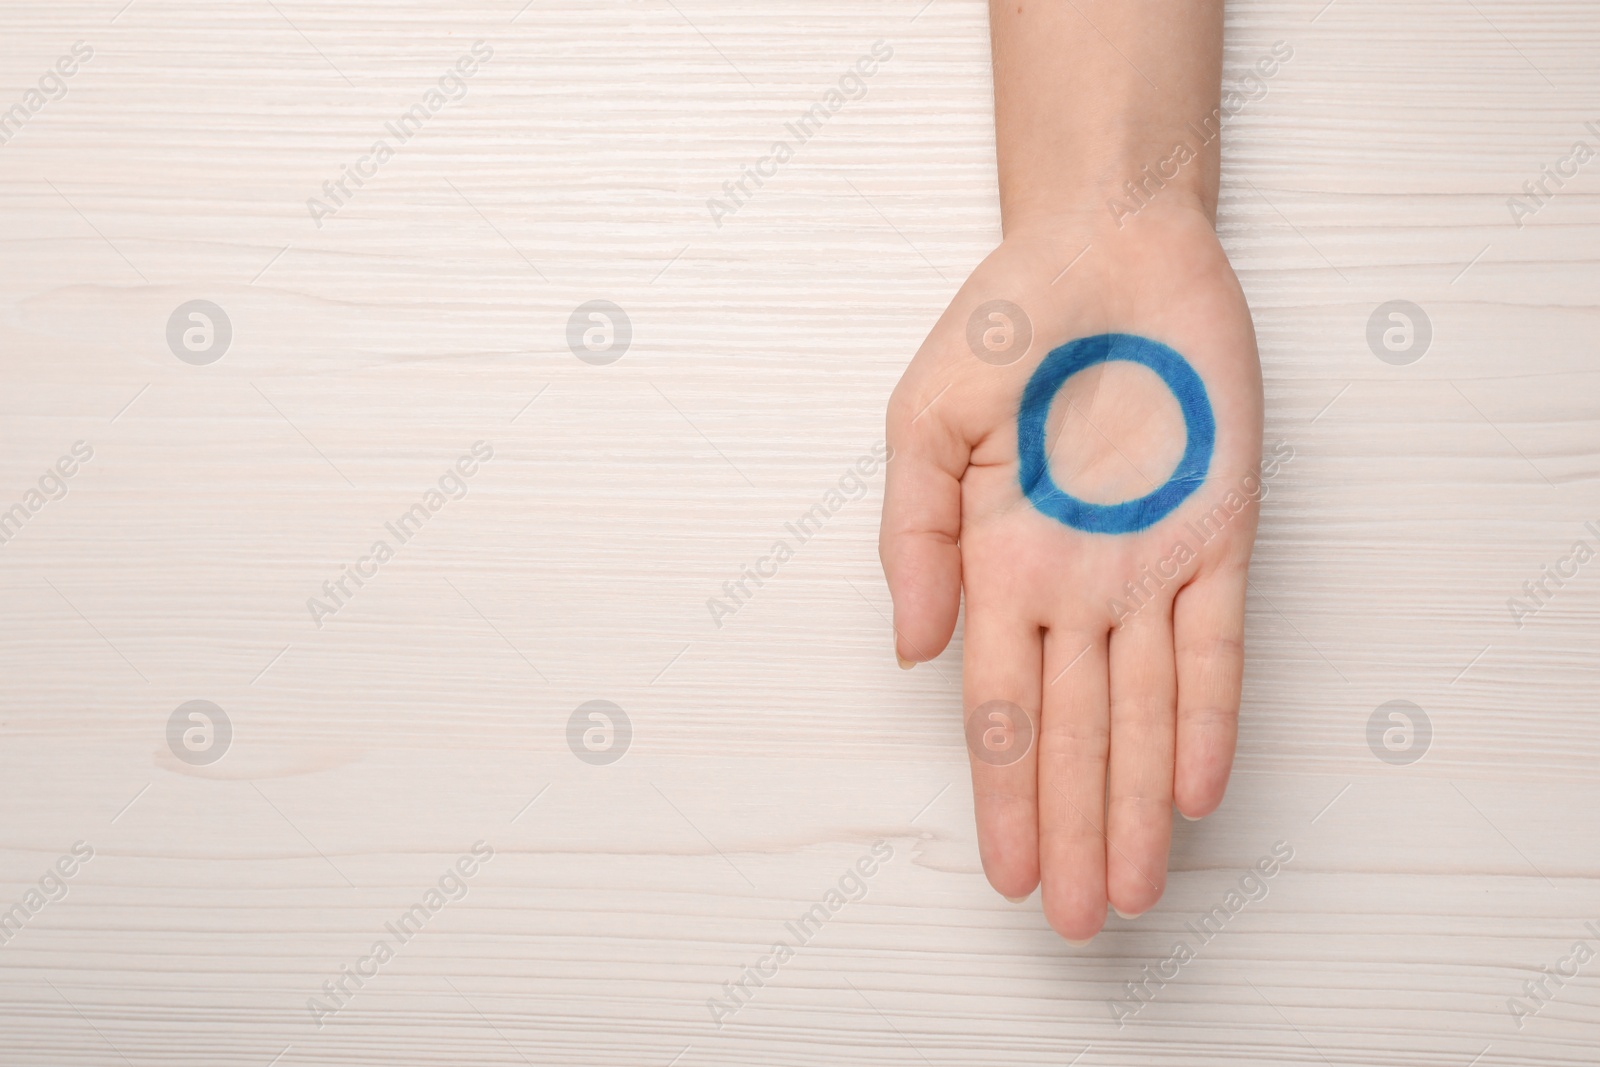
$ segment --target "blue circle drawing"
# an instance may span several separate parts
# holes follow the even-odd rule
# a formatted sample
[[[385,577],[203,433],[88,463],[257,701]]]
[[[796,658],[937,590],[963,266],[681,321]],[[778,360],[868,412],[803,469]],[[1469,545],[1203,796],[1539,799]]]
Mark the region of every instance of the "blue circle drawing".
[[[1144,530],[1172,512],[1205,481],[1214,447],[1215,421],[1203,381],[1187,361],[1172,348],[1155,340],[1116,332],[1076,339],[1052,350],[1034,372],[1025,389],[1018,417],[1019,478],[1024,492],[1039,511],[1071,527],[1088,532],[1118,534]],[[1092,366],[1113,360],[1141,364],[1158,374],[1176,398],[1185,420],[1188,444],[1170,480],[1143,497],[1108,505],[1083,501],[1059,489],[1050,476],[1045,446],[1047,416],[1056,394],[1073,375]]]

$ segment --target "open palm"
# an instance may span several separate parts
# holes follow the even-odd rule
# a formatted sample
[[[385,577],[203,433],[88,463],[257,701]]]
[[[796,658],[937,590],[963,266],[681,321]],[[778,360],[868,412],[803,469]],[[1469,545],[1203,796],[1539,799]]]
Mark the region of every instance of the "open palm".
[[[916,355],[894,393],[888,413],[889,469],[879,549],[894,600],[897,654],[905,666],[940,654],[953,634],[963,591],[966,601],[963,692],[983,867],[996,890],[1015,900],[1041,884],[1045,916],[1067,940],[1086,940],[1102,927],[1108,902],[1125,916],[1141,913],[1158,901],[1164,886],[1173,807],[1195,819],[1220,803],[1233,756],[1241,676],[1245,582],[1261,487],[1261,384],[1249,310],[1208,219],[1194,211],[1087,236],[1042,233],[1009,234],[964,285]],[[1020,461],[1018,423],[1030,381],[1050,354],[1072,341],[1111,334],[1175,351],[1204,385],[1198,407],[1148,366],[1119,356],[1091,360],[1028,409],[1042,433],[1046,481]],[[1128,521],[1124,501],[1161,498],[1182,497],[1174,509],[1139,529],[1161,507]],[[1052,493],[1086,514],[1124,518],[1070,522],[1048,513]],[[1208,428],[1185,423],[1203,410],[1214,423],[1214,443],[1196,439]]]

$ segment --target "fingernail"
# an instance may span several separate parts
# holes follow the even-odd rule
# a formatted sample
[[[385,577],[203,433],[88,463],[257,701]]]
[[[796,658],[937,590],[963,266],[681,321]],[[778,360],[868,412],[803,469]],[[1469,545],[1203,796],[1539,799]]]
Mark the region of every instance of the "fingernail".
[[[1091,939],[1086,939],[1078,941],[1062,938],[1069,945],[1075,947],[1083,947],[1088,945]]]
[[[1120,917],[1126,920],[1132,920],[1138,918],[1143,912],[1132,914],[1124,913],[1117,909],[1113,906],[1113,911]]]
[[[1188,821],[1192,822],[1199,821],[1201,817],[1192,817],[1185,814],[1180,810],[1179,813],[1181,817]]]
[[[910,670],[916,665],[914,661],[909,660],[901,656],[896,651],[896,659],[899,666],[902,670]]]
[[[1023,903],[1029,898],[1025,895],[1014,897],[1006,896],[1004,899],[1011,903],[1016,904]]]

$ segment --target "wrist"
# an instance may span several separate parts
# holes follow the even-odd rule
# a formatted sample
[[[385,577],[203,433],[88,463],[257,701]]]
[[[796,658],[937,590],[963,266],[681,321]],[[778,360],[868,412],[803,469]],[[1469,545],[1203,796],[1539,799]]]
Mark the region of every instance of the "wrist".
[[[1070,217],[1120,228],[1131,216],[1165,210],[1171,202],[1214,218],[1219,166],[1222,0],[1196,0],[1175,6],[1148,0],[1029,5],[991,0],[991,28],[994,56],[996,137],[1002,215],[1007,233],[1040,219]]]
[[[1054,220],[1073,220],[1097,230],[1107,225],[1120,230],[1136,216],[1198,212],[1214,224],[1219,166],[1219,117],[1213,115],[1194,122],[1140,130],[1134,125],[1118,145],[1089,146],[1090,138],[1075,139],[1071,164],[1065,163],[1066,152],[1056,161],[1033,159],[1002,161],[1000,185],[1003,228],[1006,232]]]
[[[1121,186],[1106,182],[1089,184],[1072,191],[1052,190],[1002,203],[1002,236],[1008,243],[1044,241],[1072,252],[1115,237],[1177,227],[1188,230],[1199,227],[1214,234],[1214,199],[1208,201],[1204,191],[1168,180],[1163,187],[1152,182],[1136,197],[1127,190],[1125,178]]]

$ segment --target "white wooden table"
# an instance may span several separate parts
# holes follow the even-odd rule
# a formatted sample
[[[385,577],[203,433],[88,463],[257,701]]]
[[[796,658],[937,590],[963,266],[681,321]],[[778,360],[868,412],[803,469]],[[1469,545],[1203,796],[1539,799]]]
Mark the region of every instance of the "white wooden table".
[[[998,235],[984,5],[974,0],[531,0],[315,4],[303,0],[9,0],[0,14],[0,168],[0,517],[4,617],[0,837],[0,1063],[45,1064],[1179,1065],[1193,1064],[1576,1065],[1600,1062],[1600,959],[1579,964],[1575,942],[1600,953],[1597,625],[1600,562],[1587,562],[1517,625],[1507,602],[1600,524],[1596,271],[1600,162],[1589,163],[1519,220],[1506,202],[1600,126],[1599,20],[1583,0],[1247,0],[1229,5],[1228,84],[1282,40],[1294,54],[1227,126],[1220,228],[1255,308],[1268,389],[1267,441],[1295,451],[1267,497],[1250,602],[1250,654],[1236,777],[1219,813],[1177,828],[1170,885],[1160,908],[1076,950],[986,886],[977,862],[959,710],[960,645],[908,675],[894,668],[875,543],[880,473],[718,628],[706,606],[880,440],[884,399],[927,327]],[[708,207],[879,39],[893,55],[720,226]],[[1368,318],[1389,300],[1414,302],[1432,326],[1423,358],[1396,365],[1368,347]],[[568,317],[594,299],[624,308],[632,334],[620,360],[574,358]],[[1279,841],[1294,857],[1208,941],[1188,932]],[[588,763],[568,743],[574,709],[598,699],[621,707],[631,730]],[[1109,1007],[1182,939],[1195,953],[1135,1014]],[[1398,733],[1369,747],[1368,720],[1395,699],[1423,709],[1432,735]],[[826,895],[881,841],[863,896],[829,912]],[[817,903],[827,917],[780,966],[764,956]],[[750,967],[770,972],[733,1014],[707,1006]],[[459,81],[445,77],[479,40],[493,53]]]

